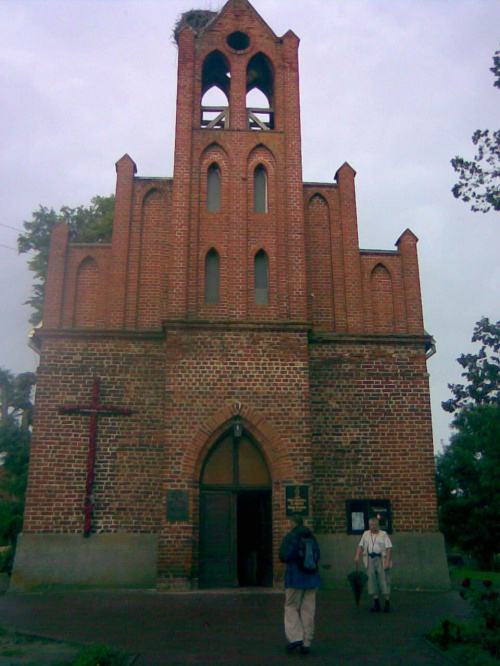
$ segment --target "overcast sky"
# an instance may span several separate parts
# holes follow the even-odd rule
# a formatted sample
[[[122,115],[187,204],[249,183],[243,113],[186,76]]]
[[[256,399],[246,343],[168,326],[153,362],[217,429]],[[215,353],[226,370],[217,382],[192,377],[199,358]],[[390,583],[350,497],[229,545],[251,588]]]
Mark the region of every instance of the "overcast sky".
[[[485,315],[494,321],[500,320],[500,213],[473,213],[449,193],[456,179],[449,160],[457,154],[473,158],[472,134],[475,129],[500,128],[500,91],[493,87],[492,57],[500,42],[500,0],[369,0],[253,0],[254,7],[279,37],[291,28],[300,38],[300,66],[303,172],[305,181],[332,182],[336,171],[346,160],[356,171],[360,248],[390,250],[407,227],[417,235],[426,330],[436,338],[437,354],[429,360],[435,448],[448,441],[450,417],[441,408],[441,401],[451,396],[446,384],[460,380],[459,354],[475,349],[470,340],[475,322]],[[0,0],[0,366],[18,372],[37,369],[38,356],[27,347],[29,308],[22,303],[30,296],[32,278],[24,256],[15,253],[17,231],[40,204],[49,207],[88,205],[93,195],[109,195],[115,188],[115,162],[127,152],[137,164],[139,176],[172,176],[173,164],[177,52],[170,35],[180,13],[193,8],[219,10],[223,0]]]

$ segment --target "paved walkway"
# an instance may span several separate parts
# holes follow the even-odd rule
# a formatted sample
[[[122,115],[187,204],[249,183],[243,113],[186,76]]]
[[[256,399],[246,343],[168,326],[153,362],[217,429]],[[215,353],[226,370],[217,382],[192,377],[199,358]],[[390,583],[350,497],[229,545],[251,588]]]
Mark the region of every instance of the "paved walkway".
[[[356,608],[351,590],[318,592],[316,635],[311,656],[285,654],[282,620],[284,595],[280,593],[247,590],[181,593],[159,593],[155,591],[74,592],[70,593],[22,595],[8,594],[0,598],[0,624],[9,629],[80,643],[100,642],[137,654],[136,666],[188,665],[257,666],[312,662],[317,665],[380,666],[445,666],[451,662],[426,643],[423,637],[438,620],[451,615],[465,617],[468,609],[456,591],[435,593],[394,591],[392,598],[393,613],[370,615],[368,597],[364,596]]]

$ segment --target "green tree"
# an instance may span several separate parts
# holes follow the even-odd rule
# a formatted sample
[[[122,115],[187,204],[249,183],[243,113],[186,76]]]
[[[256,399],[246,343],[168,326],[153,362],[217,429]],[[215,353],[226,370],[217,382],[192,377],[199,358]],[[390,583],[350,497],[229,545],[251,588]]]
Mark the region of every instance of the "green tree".
[[[18,249],[21,254],[30,251],[35,253],[27,263],[34,275],[33,295],[26,302],[34,309],[29,321],[35,325],[41,322],[43,315],[43,306],[50,247],[51,233],[54,227],[63,222],[69,225],[70,237],[73,242],[91,243],[111,241],[115,199],[113,194],[108,197],[95,196],[91,201],[91,205],[87,207],[81,206],[74,208],[63,206],[58,214],[54,209],[41,206],[33,212],[31,220],[23,222],[25,232],[20,234],[18,238]]]
[[[461,375],[467,379],[468,384],[449,384],[448,386],[453,393],[454,397],[442,403],[443,409],[451,413],[463,408],[478,404],[500,402],[500,321],[491,324],[488,318],[484,317],[475,325],[471,342],[481,342],[482,346],[477,354],[462,354],[457,360],[464,370]]]
[[[492,570],[493,558],[500,550],[500,404],[483,404],[464,408],[453,419],[453,426],[457,431],[451,438],[450,443],[437,458],[437,489],[440,525],[448,543],[475,557],[481,570]]]
[[[467,160],[459,156],[452,159],[451,163],[455,172],[459,174],[459,181],[452,188],[453,195],[467,203],[471,203],[472,211],[485,213],[491,210],[500,211],[500,130],[495,131],[490,134],[490,130],[476,130],[472,137],[472,142],[477,148],[477,152],[473,160]],[[494,86],[500,88],[500,51],[496,51],[493,58],[493,67],[489,69],[495,76]]]
[[[467,380],[468,384],[450,384],[454,398],[442,403],[445,410],[454,413],[452,424],[454,430],[449,443],[436,458],[436,476],[440,526],[449,545],[459,547],[462,551],[473,555],[482,570],[491,570],[494,555],[500,551],[500,477],[498,471],[500,467],[500,362],[498,354],[500,347],[500,321],[491,325],[488,318],[482,318],[475,326],[472,341],[483,343],[478,354],[461,355],[457,360],[465,370],[462,374]]]
[[[0,437],[0,544],[2,548],[0,560],[0,570],[10,570],[17,537],[22,529],[30,449],[30,426],[33,407],[32,396],[36,379],[35,373],[21,373],[16,376],[11,371],[0,368],[0,398],[1,402]]]
[[[28,467],[30,451],[30,431],[23,431],[18,423],[13,417],[0,426],[0,454],[2,458],[2,474],[0,482],[0,541],[7,543],[14,543],[22,525],[22,519],[27,481]]]
[[[5,424],[11,417],[20,420],[20,428],[26,431],[31,423],[33,409],[32,396],[32,390],[36,382],[36,375],[31,372],[21,373],[16,376],[10,371],[0,367],[0,424]]]

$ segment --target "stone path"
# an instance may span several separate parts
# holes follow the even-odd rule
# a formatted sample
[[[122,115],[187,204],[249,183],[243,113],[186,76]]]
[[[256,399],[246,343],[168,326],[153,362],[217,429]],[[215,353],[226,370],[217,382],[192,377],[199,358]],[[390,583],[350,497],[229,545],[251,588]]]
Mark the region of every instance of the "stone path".
[[[284,595],[274,591],[236,590],[183,593],[161,593],[154,591],[136,591],[84,592],[24,595],[8,594],[0,598],[0,624],[6,628],[75,643],[104,643],[137,655],[134,664],[141,666],[184,665],[251,666],[312,662],[317,665],[382,666],[443,666],[451,662],[425,641],[424,636],[439,619],[450,616],[465,617],[469,610],[456,591],[436,593],[395,591],[392,598],[393,613],[373,615],[368,612],[369,599],[363,596],[359,608],[355,605],[352,592],[347,590],[319,591],[317,602],[317,629],[311,656],[289,655],[285,654],[282,621]]]

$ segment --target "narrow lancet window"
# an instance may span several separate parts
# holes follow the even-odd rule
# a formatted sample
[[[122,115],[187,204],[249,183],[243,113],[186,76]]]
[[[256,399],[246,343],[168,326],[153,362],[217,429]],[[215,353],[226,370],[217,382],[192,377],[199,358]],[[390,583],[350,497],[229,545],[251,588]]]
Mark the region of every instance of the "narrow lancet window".
[[[254,282],[255,304],[258,305],[269,305],[269,278],[268,261],[266,253],[261,249],[255,256],[254,265]]]
[[[221,175],[220,170],[217,164],[213,164],[208,168],[207,181],[207,212],[219,212],[221,208]]]
[[[219,303],[220,279],[220,263],[219,256],[216,250],[212,248],[206,255],[205,264],[205,274],[204,297],[205,303]]]
[[[268,213],[268,208],[267,173],[264,166],[258,165],[254,172],[254,213]]]

